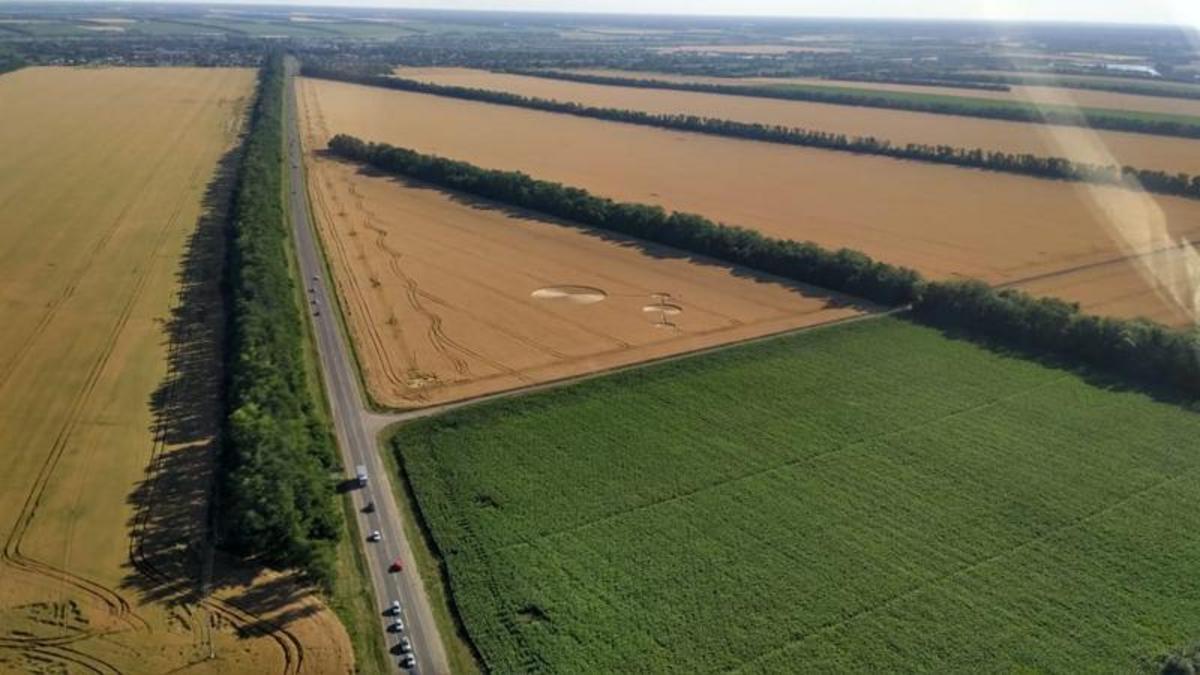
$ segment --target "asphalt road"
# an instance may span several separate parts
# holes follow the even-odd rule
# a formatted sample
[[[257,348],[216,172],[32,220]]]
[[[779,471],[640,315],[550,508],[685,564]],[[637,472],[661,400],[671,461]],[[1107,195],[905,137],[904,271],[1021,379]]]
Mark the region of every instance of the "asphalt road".
[[[383,609],[395,598],[402,603],[406,637],[412,642],[416,660],[414,672],[429,675],[450,673],[448,661],[411,549],[404,535],[401,512],[396,503],[390,477],[381,456],[376,424],[365,403],[351,354],[338,322],[331,283],[327,277],[313,227],[305,181],[305,170],[297,117],[294,78],[295,65],[290,62],[286,103],[287,153],[290,166],[290,208],[301,276],[310,299],[309,308],[322,372],[340,450],[348,478],[353,478],[356,465],[366,465],[369,474],[368,487],[352,489],[351,493],[363,535],[377,529],[384,536],[380,543],[360,542],[367,558],[379,616],[379,629],[384,633],[389,649],[399,643],[400,635],[386,630],[391,618],[383,616]],[[403,560],[403,572],[389,573],[389,568],[396,559]],[[372,513],[364,513],[365,504],[373,501],[375,507]],[[389,653],[389,660],[398,666],[399,656]]]

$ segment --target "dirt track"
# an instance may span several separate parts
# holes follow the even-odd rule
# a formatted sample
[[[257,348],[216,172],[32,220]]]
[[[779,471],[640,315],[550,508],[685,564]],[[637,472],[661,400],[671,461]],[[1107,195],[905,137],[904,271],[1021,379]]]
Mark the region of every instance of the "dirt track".
[[[397,407],[425,406],[563,378],[854,315],[861,310],[826,292],[683,257],[677,252],[624,239],[609,239],[484,203],[468,202],[433,189],[360,173],[358,167],[314,156],[310,164],[310,188],[320,229],[333,265],[369,388],[380,403]],[[311,95],[302,98],[309,147],[323,147],[329,132]]]
[[[1116,188],[1097,188],[1000,174],[675,132],[509,107],[325,81],[303,80],[300,87],[307,101],[318,103],[327,129],[468,161],[485,167],[524,171],[534,176],[586,188],[599,195],[703,214],[720,221],[756,228],[771,235],[861,250],[880,260],[915,268],[934,278],[972,277],[996,284],[1008,284],[1171,247],[1179,250],[1141,259],[1154,266],[1117,265],[1103,287],[1079,286],[1070,274],[1036,287],[1039,291],[1082,302],[1088,310],[1120,316],[1145,315],[1176,326],[1188,323],[1187,305],[1197,281],[1188,269],[1196,254],[1178,246],[1179,240],[1200,238],[1200,203],[1183,199],[1142,197]]]

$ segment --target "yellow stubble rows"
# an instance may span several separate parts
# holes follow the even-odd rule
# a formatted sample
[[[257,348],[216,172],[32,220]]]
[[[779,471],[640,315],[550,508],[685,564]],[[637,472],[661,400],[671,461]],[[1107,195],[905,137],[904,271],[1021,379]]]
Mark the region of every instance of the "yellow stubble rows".
[[[182,569],[206,555],[207,487],[213,465],[201,454],[194,475],[164,477],[170,489],[157,492],[158,503],[136,498],[152,458],[169,461],[212,446],[214,409],[176,412],[202,420],[201,428],[187,438],[162,436],[152,398],[168,379],[169,319],[178,299],[183,258],[205,210],[204,198],[221,158],[235,146],[253,90],[254,72],[246,69],[99,69],[29,68],[0,77],[0,287],[0,533],[6,543],[0,567],[0,670],[63,666],[100,672],[165,671],[218,655],[200,670],[253,672],[310,670],[320,664],[341,671],[349,661],[344,635],[328,611],[299,595],[292,606],[312,609],[310,617],[262,637],[242,640],[236,631],[258,619],[236,606],[249,578],[223,588],[221,566],[212,574],[214,600],[200,604],[188,593],[201,582],[163,567],[176,559],[154,550],[135,555],[147,522],[166,509],[188,517],[168,523],[175,530],[154,540],[177,542]],[[192,502],[172,505],[170,496],[186,489]]]

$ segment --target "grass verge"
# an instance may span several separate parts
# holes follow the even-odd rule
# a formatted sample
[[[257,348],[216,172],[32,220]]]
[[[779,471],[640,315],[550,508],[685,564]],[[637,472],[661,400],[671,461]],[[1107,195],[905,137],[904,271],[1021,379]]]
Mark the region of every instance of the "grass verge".
[[[355,510],[348,495],[340,495],[339,500],[346,528],[337,546],[337,576],[328,601],[349,635],[354,653],[357,673],[386,673],[392,671],[386,645],[379,630],[374,599],[366,563],[361,550],[355,543],[362,540],[357,522]],[[305,368],[309,389],[313,400],[318,402],[318,411],[326,427],[332,429],[331,412],[325,391],[311,318],[305,318],[303,337]],[[286,253],[289,272],[301,282],[294,285],[294,299],[301,312],[308,316],[306,285],[300,274],[292,228],[288,229]],[[290,187],[292,171],[285,152],[283,191],[280,196],[292,224],[287,191]],[[295,105],[289,96],[284,105]]]
[[[483,672],[478,656],[453,603],[449,582],[443,561],[434,551],[431,536],[422,518],[408,481],[391,450],[392,444],[388,440],[387,447],[382,454],[389,472],[396,480],[391,481],[397,504],[402,512],[405,535],[413,551],[426,593],[446,651],[451,671],[457,675],[474,675]],[[395,427],[385,432],[385,438],[396,432],[399,427]]]

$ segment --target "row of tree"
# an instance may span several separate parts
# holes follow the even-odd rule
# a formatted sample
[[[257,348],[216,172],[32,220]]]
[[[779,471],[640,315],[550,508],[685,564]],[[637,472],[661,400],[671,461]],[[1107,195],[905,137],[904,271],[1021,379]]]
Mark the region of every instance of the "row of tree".
[[[1075,89],[1102,91],[1152,97],[1200,100],[1200,85],[1189,89],[1186,85],[1170,82],[1147,81],[1130,78],[1114,78],[1089,80],[1067,75],[1004,74],[948,73],[939,77],[941,81],[962,83],[990,84],[1007,88],[1012,85],[1048,86]]]
[[[22,59],[14,53],[5,50],[0,47],[0,74],[19,69],[25,65]]]
[[[742,122],[689,115],[658,114],[622,109],[591,107],[572,102],[529,97],[507,92],[436,84],[394,77],[306,66],[305,75],[411,91],[614,121],[715,135],[888,157],[1053,179],[1137,187],[1160,194],[1200,198],[1200,176],[1131,167],[1105,166],[1076,162],[1062,158],[923,144],[894,145],[891,141],[870,136],[856,136],[775,125]]]
[[[1131,111],[1049,109],[1019,102],[1003,103],[951,97],[930,98],[911,96],[890,92],[878,92],[795,86],[765,85],[731,85],[703,82],[687,82],[644,79],[558,71],[521,69],[508,71],[519,74],[594,84],[701,92],[866,107],[893,109],[928,113],[1064,125],[1177,137],[1200,138],[1200,124],[1177,120],[1154,117]]]
[[[888,74],[890,73],[874,73],[870,74],[844,74],[827,76],[832,79],[857,82],[939,87],[980,91],[1007,92],[1012,89],[1008,84],[983,80],[982,78],[977,79],[955,79],[927,76]]]
[[[1200,396],[1200,332],[1175,331],[1149,321],[1104,318],[1083,314],[1076,305],[1053,299],[1038,299],[1016,290],[998,290],[977,281],[932,282],[924,279],[915,271],[876,261],[861,252],[845,249],[832,251],[812,243],[771,238],[751,230],[719,224],[698,215],[666,211],[656,206],[618,202],[593,195],[582,189],[534,179],[524,173],[489,170],[466,163],[381,144],[367,143],[348,135],[336,135],[330,142],[330,150],[336,155],[392,173],[587,225],[671,246],[790,279],[856,295],[889,306],[911,305],[915,316],[925,322],[1039,354],[1048,353],[1155,386],[1170,387],[1189,396]]]
[[[331,433],[316,409],[305,364],[302,311],[286,254],[289,238],[284,201],[283,149],[285,72],[281,54],[270,56],[261,71],[258,97],[239,170],[227,277],[232,319],[229,350],[227,431],[222,464],[222,541],[232,551],[283,568],[297,568],[328,587],[335,572],[335,548],[342,528],[330,474],[337,464]]]

